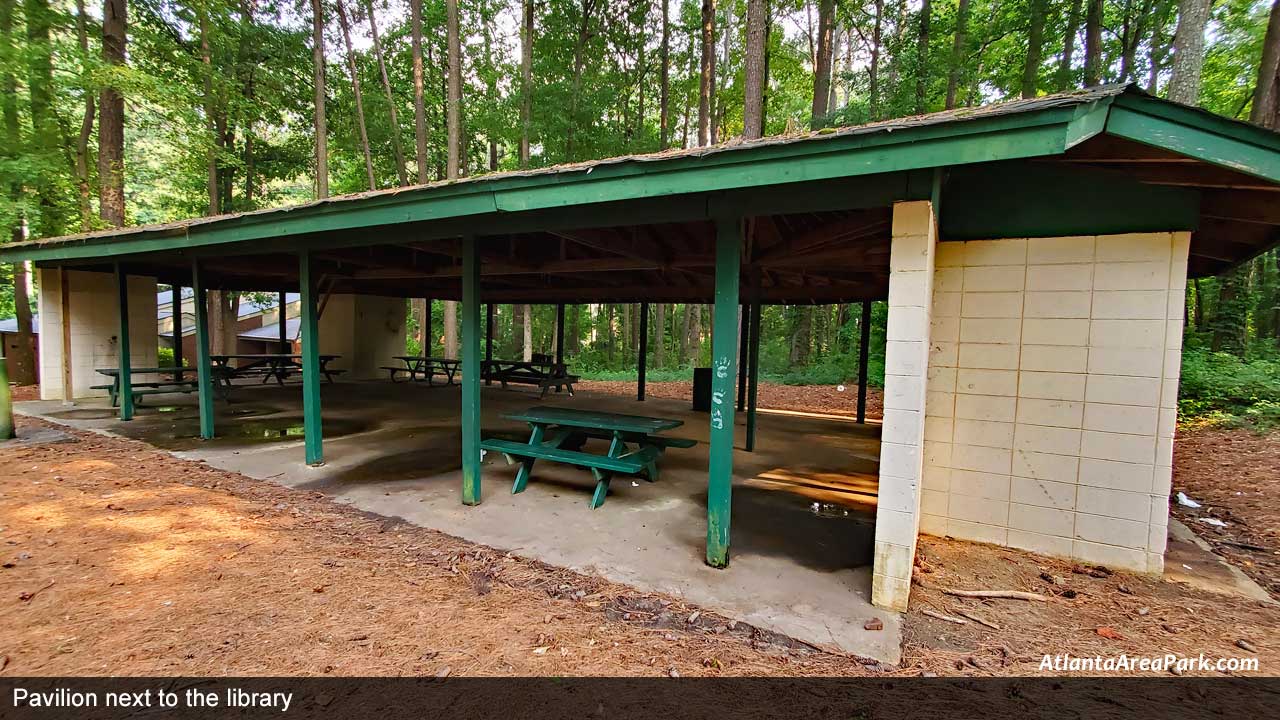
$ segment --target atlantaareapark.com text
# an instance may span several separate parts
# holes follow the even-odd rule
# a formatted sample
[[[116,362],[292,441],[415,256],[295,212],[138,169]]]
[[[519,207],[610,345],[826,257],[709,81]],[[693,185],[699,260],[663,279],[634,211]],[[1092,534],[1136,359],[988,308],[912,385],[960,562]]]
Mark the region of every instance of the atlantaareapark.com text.
[[[1041,658],[1040,671],[1115,673],[1136,672],[1171,673],[1179,675],[1192,672],[1257,672],[1260,666],[1258,658],[1246,657],[1212,658],[1203,654],[1196,657],[1187,657],[1171,654],[1148,656],[1132,656],[1125,654],[1114,656],[1077,657],[1065,654],[1045,655]]]

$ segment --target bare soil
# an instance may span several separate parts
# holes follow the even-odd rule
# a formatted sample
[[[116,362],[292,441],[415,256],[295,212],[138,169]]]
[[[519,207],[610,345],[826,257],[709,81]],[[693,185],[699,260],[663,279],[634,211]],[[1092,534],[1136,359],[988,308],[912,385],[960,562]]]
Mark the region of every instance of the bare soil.
[[[1256,649],[1263,674],[1275,674],[1280,658],[1274,639],[1280,610],[1257,602],[1201,593],[1176,584],[1071,565],[1017,551],[946,540],[923,539],[900,668],[789,641],[668,597],[645,593],[333,503],[322,493],[291,490],[174,457],[142,443],[64,429],[66,442],[0,444],[0,608],[6,619],[0,638],[0,673],[15,675],[432,675],[1008,675],[1039,674],[1043,654],[1163,654],[1240,656],[1239,639]],[[962,599],[943,594],[943,589],[1017,589],[1046,594],[1048,602]],[[996,630],[969,619],[962,626],[927,616],[925,610],[958,617],[962,611],[1000,627]],[[20,417],[21,432],[55,427]]]

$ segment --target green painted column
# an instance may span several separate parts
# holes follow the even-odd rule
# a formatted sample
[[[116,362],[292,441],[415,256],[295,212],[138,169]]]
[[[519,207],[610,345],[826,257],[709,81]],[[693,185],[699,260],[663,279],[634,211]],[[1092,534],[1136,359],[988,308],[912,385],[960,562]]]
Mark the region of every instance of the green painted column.
[[[176,284],[171,286],[172,330],[172,335],[174,366],[180,369],[184,363],[182,339],[183,341],[181,286]]]
[[[0,345],[0,441],[16,438],[12,409],[12,401],[7,372],[7,363],[3,347]]]
[[[118,297],[119,329],[117,338],[119,397],[119,418],[124,421],[132,420],[134,416],[134,399],[132,391],[130,345],[130,334],[128,304],[128,293],[127,274],[119,263],[115,262],[115,277]]]
[[[480,443],[481,439],[480,330],[480,269],[476,237],[464,237],[463,242],[462,294],[462,341],[461,345],[462,363],[462,469],[463,473],[462,502],[466,505],[478,505],[481,501],[481,470]]]
[[[207,293],[199,261],[193,261],[192,268],[193,300],[195,315],[195,341],[200,427],[201,438],[206,440],[215,438],[213,385],[210,354],[210,342],[207,305]]]
[[[861,307],[859,355],[858,359],[859,377],[856,417],[857,423],[865,423],[868,376],[869,352],[871,317],[871,301],[863,301]]]
[[[291,343],[288,337],[287,328],[287,293],[282,291],[278,293],[278,337],[280,345],[280,352],[285,353],[292,353]]]
[[[739,332],[740,345],[738,359],[739,364],[738,373],[737,410],[741,411],[745,410],[749,364],[746,359],[749,351],[750,334],[749,325],[749,305],[743,303],[740,307]]]
[[[750,452],[754,451],[756,429],[758,388],[761,313],[762,309],[758,299],[750,305],[750,317],[749,328],[750,340],[747,361],[749,366],[748,375],[746,434],[745,449]]]
[[[556,364],[564,364],[565,328],[565,304],[561,303],[557,305],[556,326],[556,335],[557,339],[556,348]]]
[[[645,401],[646,369],[647,363],[649,323],[649,303],[643,302],[640,307],[639,339],[638,368],[637,401]]]
[[[313,275],[310,252],[304,251],[299,254],[299,281],[301,293],[301,329],[305,458],[307,465],[316,466],[323,464],[323,436],[321,401],[321,384],[318,342],[318,317],[316,292],[317,288]]]
[[[708,487],[707,563],[715,567],[727,567],[730,538],[731,492],[735,427],[734,389],[738,352],[738,318],[741,251],[741,221],[735,218],[716,220],[715,275],[715,301],[713,315],[712,392]]]

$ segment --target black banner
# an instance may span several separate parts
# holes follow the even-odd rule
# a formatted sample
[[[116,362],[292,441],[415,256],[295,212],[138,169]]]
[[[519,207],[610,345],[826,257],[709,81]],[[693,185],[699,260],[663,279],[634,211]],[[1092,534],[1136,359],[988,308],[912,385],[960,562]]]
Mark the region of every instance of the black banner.
[[[24,720],[70,718],[87,720],[129,718],[367,718],[375,720],[406,718],[561,718],[583,720],[626,718],[662,719],[671,718],[830,718],[834,719],[925,718],[960,720],[967,718],[1194,718],[1219,717],[1246,720],[1274,717],[1280,705],[1280,679],[1146,679],[1110,678],[924,679],[920,678],[862,679],[741,678],[737,679],[493,678],[0,678],[0,717]]]

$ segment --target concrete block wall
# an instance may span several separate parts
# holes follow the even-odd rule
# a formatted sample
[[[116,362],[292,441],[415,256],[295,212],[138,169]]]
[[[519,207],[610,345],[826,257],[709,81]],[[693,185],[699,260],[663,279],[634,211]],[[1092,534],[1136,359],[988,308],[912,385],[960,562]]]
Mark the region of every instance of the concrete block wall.
[[[936,225],[931,202],[919,201],[894,204],[892,225],[883,427],[879,474],[879,499],[877,508],[873,574],[872,599],[876,605],[901,611],[906,610],[920,524],[921,499],[920,484],[923,464],[925,420],[925,389],[930,345],[931,307],[935,271]]]
[[[1010,546],[1137,571],[1161,573],[1166,542],[1189,233],[1150,233],[1107,236],[1018,239],[940,243],[937,250],[927,388],[920,529],[927,533]]]
[[[320,354],[336,354],[342,356],[330,364],[331,368],[347,370],[346,379],[372,379],[386,377],[386,371],[379,366],[393,364],[392,357],[406,353],[406,301],[402,298],[365,295],[335,294],[328,299],[318,324]]]
[[[108,378],[95,372],[96,368],[117,367],[119,322],[117,293],[114,274],[82,271],[66,271],[70,293],[72,380],[73,397],[105,397],[108,392],[89,388],[108,382]],[[63,370],[61,280],[58,270],[37,269],[40,314],[39,323],[40,391],[42,399],[54,400],[63,398]],[[136,367],[156,367],[158,339],[156,331],[157,299],[156,279],[142,276],[128,276],[131,364]]]

